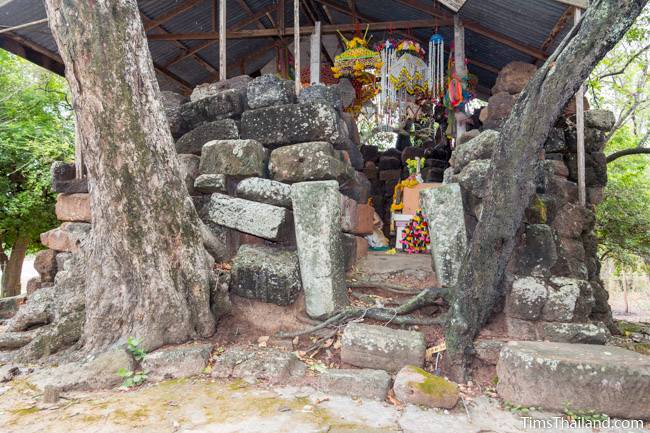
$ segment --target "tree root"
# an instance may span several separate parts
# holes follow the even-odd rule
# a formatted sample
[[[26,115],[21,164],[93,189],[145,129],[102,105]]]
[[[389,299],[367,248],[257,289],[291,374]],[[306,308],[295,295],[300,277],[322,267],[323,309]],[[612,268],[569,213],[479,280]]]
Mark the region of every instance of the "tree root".
[[[414,290],[405,286],[398,285],[385,283],[381,282],[375,282],[367,280],[363,280],[359,281],[347,281],[346,283],[348,288],[371,288],[380,289],[395,293],[401,294],[414,295],[420,292],[418,290]]]
[[[433,305],[438,298],[445,298],[448,294],[447,289],[435,288],[425,289],[396,308],[372,307],[365,308],[359,307],[347,307],[332,315],[324,321],[313,327],[302,331],[290,333],[279,333],[275,335],[280,338],[292,338],[299,336],[310,334],[330,326],[341,326],[349,321],[365,318],[376,320],[399,325],[420,325],[424,326],[440,324],[444,323],[444,318],[440,317],[434,318],[419,318],[409,314],[427,306]]]

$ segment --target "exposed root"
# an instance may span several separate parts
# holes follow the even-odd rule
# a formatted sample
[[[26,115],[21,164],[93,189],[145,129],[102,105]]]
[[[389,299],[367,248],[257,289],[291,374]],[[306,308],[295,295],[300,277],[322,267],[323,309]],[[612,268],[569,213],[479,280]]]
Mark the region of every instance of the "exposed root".
[[[380,282],[368,281],[370,280],[364,281],[365,280],[360,281],[347,281],[346,283],[348,288],[373,288],[380,289],[391,292],[401,294],[415,295],[421,291],[404,286]]]
[[[419,318],[409,314],[421,308],[433,305],[437,299],[446,297],[448,293],[447,289],[435,288],[425,289],[396,308],[374,307],[347,307],[332,315],[324,321],[317,325],[302,331],[291,333],[279,333],[275,335],[280,338],[292,338],[313,333],[322,329],[332,326],[340,326],[350,321],[365,318],[376,320],[399,325],[423,325],[421,326],[440,324],[444,323],[444,318],[440,317],[434,318]]]

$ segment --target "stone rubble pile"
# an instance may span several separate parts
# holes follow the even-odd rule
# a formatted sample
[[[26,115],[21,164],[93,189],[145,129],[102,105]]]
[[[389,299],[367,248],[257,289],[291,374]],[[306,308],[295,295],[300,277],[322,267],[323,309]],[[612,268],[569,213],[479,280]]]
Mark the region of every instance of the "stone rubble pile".
[[[173,131],[184,177],[199,213],[215,240],[212,254],[218,262],[233,261],[229,285],[232,294],[282,305],[292,304],[304,288],[307,313],[313,317],[322,317],[347,303],[345,274],[368,250],[364,236],[373,232],[373,210],[367,203],[370,185],[362,171],[362,158],[358,148],[358,133],[354,120],[341,110],[340,95],[336,87],[314,86],[297,98],[292,83],[271,74],[252,79],[244,76],[196,88],[189,101],[170,97],[166,104],[170,125],[180,124],[179,129]]]

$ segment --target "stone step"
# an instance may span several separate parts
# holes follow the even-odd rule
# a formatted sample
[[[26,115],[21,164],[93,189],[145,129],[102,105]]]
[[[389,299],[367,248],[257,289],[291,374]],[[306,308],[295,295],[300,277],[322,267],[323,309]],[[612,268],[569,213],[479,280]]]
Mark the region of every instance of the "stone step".
[[[650,419],[650,357],[617,347],[578,344],[543,342],[510,342],[501,350],[497,368],[498,381],[497,391],[503,399],[514,405],[541,407],[552,410],[562,410],[568,407],[572,410],[593,410],[614,417],[634,419]]]
[[[415,331],[397,330],[382,326],[352,323],[347,325],[343,333],[342,340],[341,358],[342,362],[359,367],[385,370],[391,372],[396,372],[406,365],[422,366],[424,362],[426,343],[422,333]]]

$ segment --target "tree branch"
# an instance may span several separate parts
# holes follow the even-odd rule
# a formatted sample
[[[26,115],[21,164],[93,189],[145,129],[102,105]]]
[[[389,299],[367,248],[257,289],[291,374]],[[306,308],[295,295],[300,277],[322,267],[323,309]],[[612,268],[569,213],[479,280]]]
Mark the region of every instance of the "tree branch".
[[[607,156],[606,161],[608,163],[612,162],[624,156],[632,155],[645,154],[650,154],[650,148],[644,148],[636,147],[638,148],[633,148],[621,150],[622,151],[615,152]]]
[[[624,73],[628,66],[642,54],[649,49],[650,49],[650,43],[643,48],[631,57],[628,60],[621,69],[614,72],[607,73],[599,76],[597,79],[598,80],[606,78],[612,76],[620,75]]]

